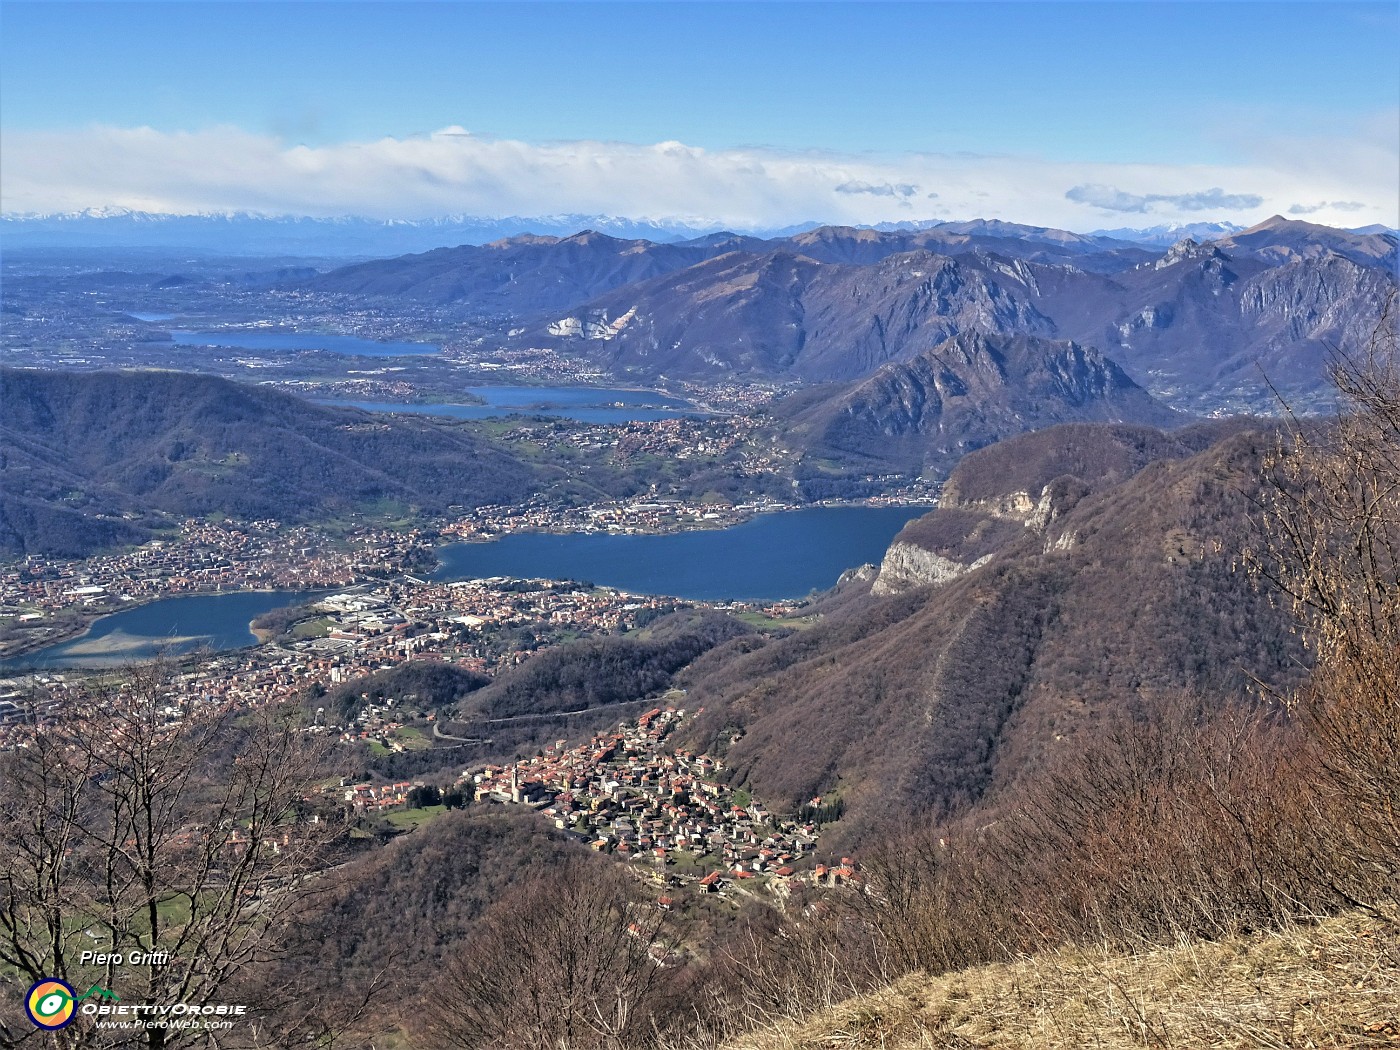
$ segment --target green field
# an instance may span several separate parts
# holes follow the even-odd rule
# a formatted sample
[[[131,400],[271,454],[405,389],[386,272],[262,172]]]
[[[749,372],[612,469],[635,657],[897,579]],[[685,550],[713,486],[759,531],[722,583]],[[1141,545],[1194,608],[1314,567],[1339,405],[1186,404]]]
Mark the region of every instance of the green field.
[[[405,830],[412,830],[430,821],[447,810],[444,805],[436,805],[417,809],[407,808],[394,810],[384,817],[385,822],[393,827]]]
[[[422,750],[432,746],[432,742],[428,734],[421,729],[413,726],[404,726],[390,734],[393,740],[406,750]]]

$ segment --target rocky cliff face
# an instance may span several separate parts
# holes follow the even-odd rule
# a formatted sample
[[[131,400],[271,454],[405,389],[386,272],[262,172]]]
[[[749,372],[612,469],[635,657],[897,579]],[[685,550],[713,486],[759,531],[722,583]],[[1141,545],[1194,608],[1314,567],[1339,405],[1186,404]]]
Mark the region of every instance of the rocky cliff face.
[[[986,555],[970,563],[964,563],[947,558],[912,543],[896,541],[888,548],[870,592],[877,596],[890,596],[921,586],[946,583],[973,570],[990,561],[992,555]]]
[[[906,526],[893,541],[882,562],[870,593],[886,598],[921,587],[946,584],[995,560],[996,556],[1026,537],[1037,536],[1043,553],[1069,551],[1081,542],[1081,534],[1065,520],[1093,493],[1123,482],[1155,462],[1186,458],[1247,427],[1245,420],[1203,423],[1173,432],[1139,426],[1069,424],[1019,436],[964,457],[943,488],[938,509]]]
[[[947,583],[993,561],[996,551],[973,556],[972,547],[984,548],[989,534],[995,532],[1001,545],[1015,536],[1016,530],[1005,525],[1020,525],[1025,530],[1045,536],[1045,552],[1070,550],[1079,539],[1073,531],[1060,533],[1051,529],[1052,524],[1073,508],[1090,488],[1078,479],[1064,476],[1046,485],[1034,499],[1027,492],[1013,492],[1004,497],[959,506],[958,513],[986,516],[979,538],[976,530],[958,544],[962,558],[921,545],[919,529],[915,529],[896,537],[887,551],[870,591],[877,597],[896,595],[918,587]],[[945,516],[953,511],[941,510]]]
[[[961,500],[949,494],[945,489],[944,501],[947,505],[1024,523],[1030,520],[1038,505],[1038,498],[1025,491],[1014,491],[1004,495],[990,496],[974,500]]]

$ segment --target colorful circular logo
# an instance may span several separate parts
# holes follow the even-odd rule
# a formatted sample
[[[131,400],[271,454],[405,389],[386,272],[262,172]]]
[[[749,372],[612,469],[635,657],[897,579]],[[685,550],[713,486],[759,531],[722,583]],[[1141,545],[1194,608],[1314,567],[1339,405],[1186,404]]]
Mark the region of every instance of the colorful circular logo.
[[[64,981],[50,978],[39,981],[30,988],[26,998],[26,1012],[33,1023],[40,1028],[52,1031],[64,1028],[73,1021],[76,1012],[75,995],[73,988]]]

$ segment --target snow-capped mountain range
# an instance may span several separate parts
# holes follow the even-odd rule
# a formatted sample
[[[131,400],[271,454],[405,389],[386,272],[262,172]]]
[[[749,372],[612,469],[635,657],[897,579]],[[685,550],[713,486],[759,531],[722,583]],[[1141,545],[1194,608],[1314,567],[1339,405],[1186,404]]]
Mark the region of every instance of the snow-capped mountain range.
[[[699,220],[677,219],[658,220],[572,214],[496,218],[456,215],[413,220],[341,216],[327,217],[259,215],[240,211],[183,215],[155,213],[118,208],[97,208],[65,213],[0,216],[0,244],[9,248],[180,248],[223,254],[298,254],[314,256],[382,256],[462,244],[479,244],[527,233],[561,236],[592,228],[615,236],[669,242],[720,231],[721,226]]]
[[[561,214],[496,218],[456,215],[416,219],[379,219],[356,216],[313,217],[232,211],[182,215],[137,211],[114,206],[51,214],[9,214],[0,216],[0,248],[107,248],[178,249],[230,255],[385,256],[466,244],[477,245],[525,234],[565,237],[587,229],[621,238],[673,244],[723,232],[765,238],[794,236],[824,226],[816,220],[779,227],[737,227],[701,217],[636,218],[601,215]],[[1245,228],[1229,222],[1201,222],[1136,228],[1105,229],[1068,237],[1104,238],[1163,248],[1187,237],[1200,241],[1227,238]],[[920,220],[872,224],[861,228],[884,232],[915,232],[940,228],[1004,231],[1013,236],[1045,229],[994,220],[952,221]],[[1393,232],[1382,226],[1353,232]]]
[[[1226,221],[1215,222],[1177,223],[1165,224],[1143,229],[1127,228],[1093,230],[1093,235],[1164,247],[1169,246],[1185,238],[1190,238],[1198,242],[1223,238],[1242,231],[1245,227]]]

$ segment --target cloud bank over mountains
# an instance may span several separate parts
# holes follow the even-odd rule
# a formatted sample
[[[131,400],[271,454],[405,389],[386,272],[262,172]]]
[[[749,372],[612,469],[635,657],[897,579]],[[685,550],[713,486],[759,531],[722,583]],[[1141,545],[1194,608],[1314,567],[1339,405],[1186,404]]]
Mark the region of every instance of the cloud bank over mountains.
[[[244,211],[263,214],[418,219],[451,214],[492,216],[571,213],[696,220],[746,228],[771,227],[810,220],[862,224],[886,221],[982,217],[1084,230],[1102,226],[1106,216],[1149,213],[1157,222],[1227,219],[1245,225],[1283,211],[1333,225],[1396,224],[1395,181],[1400,155],[1388,132],[1355,138],[1294,166],[1286,158],[1306,152],[1300,144],[1282,153],[1258,150],[1238,164],[1114,164],[1003,155],[909,153],[889,155],[786,151],[762,147],[708,150],[673,141],[648,144],[595,141],[527,142],[478,136],[458,126],[423,135],[308,146],[226,125],[185,132],[97,125],[75,131],[0,131],[0,207],[6,214],[51,213],[105,207],[180,214]]]
[[[1233,194],[1216,187],[1201,191],[1179,194],[1138,194],[1128,193],[1111,186],[1095,185],[1081,185],[1070,188],[1065,195],[1068,200],[1110,212],[1145,213],[1156,210],[1156,205],[1166,205],[1168,210],[1196,212],[1207,211],[1215,213],[1257,209],[1264,203],[1264,198],[1257,194]]]

